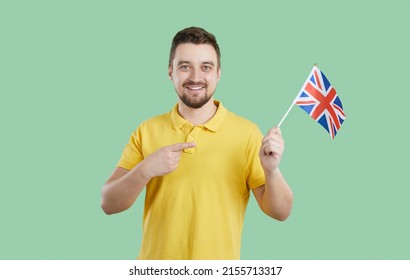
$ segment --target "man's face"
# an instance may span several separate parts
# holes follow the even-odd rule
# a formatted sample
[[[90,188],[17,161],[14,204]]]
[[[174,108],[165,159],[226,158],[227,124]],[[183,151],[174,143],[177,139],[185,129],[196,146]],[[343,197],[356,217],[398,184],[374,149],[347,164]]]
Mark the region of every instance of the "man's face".
[[[218,67],[218,63],[216,51],[214,49],[211,45],[205,44],[196,45],[191,43],[179,44],[175,51],[175,56],[168,70],[169,76],[173,83],[178,96],[185,105],[191,108],[200,108],[211,99],[215,91],[220,78],[220,70]]]

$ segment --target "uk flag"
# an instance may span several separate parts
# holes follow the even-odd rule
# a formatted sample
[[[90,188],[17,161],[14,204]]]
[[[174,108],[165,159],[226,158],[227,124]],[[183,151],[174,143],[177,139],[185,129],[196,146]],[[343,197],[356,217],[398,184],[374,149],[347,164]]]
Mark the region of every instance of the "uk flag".
[[[346,117],[342,107],[342,103],[335,90],[321,70],[315,65],[312,70],[296,99],[294,103],[308,113],[311,117],[328,131],[332,139],[334,138],[340,128]]]

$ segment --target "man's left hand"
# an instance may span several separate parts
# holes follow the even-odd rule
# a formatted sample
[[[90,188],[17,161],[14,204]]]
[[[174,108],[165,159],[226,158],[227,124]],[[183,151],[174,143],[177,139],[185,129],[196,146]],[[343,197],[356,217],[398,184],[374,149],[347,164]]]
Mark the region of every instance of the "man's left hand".
[[[265,172],[271,172],[276,170],[279,166],[280,161],[284,150],[284,141],[282,137],[280,127],[272,127],[262,141],[262,145],[259,154],[262,166]]]

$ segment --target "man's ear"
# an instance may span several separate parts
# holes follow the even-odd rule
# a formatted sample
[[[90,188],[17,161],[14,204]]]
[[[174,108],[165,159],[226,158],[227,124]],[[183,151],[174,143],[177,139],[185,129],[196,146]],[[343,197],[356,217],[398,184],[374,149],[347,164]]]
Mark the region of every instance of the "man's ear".
[[[168,67],[168,76],[170,80],[174,79],[172,77],[172,65],[171,65],[169,66]]]
[[[221,75],[221,68],[218,68],[217,73],[217,78],[218,82],[219,82]]]

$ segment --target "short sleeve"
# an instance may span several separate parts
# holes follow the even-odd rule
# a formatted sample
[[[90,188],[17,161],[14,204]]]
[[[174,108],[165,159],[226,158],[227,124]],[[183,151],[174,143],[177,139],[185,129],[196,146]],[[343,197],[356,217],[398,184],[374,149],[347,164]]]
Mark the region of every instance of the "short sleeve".
[[[246,181],[247,185],[250,189],[254,189],[259,187],[265,184],[265,177],[264,172],[262,166],[260,162],[259,151],[261,146],[261,142],[263,138],[263,136],[259,129],[255,124],[255,129],[253,129],[250,135],[247,148],[246,155],[247,162],[246,177]]]
[[[117,165],[119,167],[126,168],[124,169],[130,170],[133,168],[140,162],[144,159],[141,147],[141,139],[140,128],[139,128],[133,132],[130,137],[129,141],[125,147],[122,153],[122,155]]]

